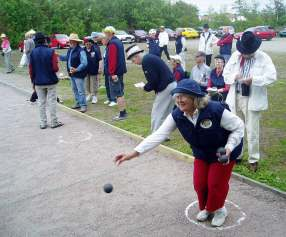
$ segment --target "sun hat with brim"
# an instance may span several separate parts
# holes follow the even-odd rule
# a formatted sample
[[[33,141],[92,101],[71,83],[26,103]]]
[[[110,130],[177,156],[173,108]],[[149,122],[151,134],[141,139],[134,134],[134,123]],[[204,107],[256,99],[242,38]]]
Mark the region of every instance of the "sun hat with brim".
[[[137,54],[144,52],[145,51],[138,47],[140,46],[137,45],[133,45],[129,47],[128,47],[125,52],[126,52],[127,58],[127,60],[129,60],[134,56]]]
[[[236,46],[238,51],[242,54],[251,54],[257,51],[261,45],[262,41],[261,39],[256,36],[255,35],[254,33],[250,31],[247,31],[243,33],[242,37],[238,40],[237,41]]]
[[[182,62],[182,57],[179,55],[171,55],[170,58],[171,59],[175,61],[176,62],[181,64]]]
[[[79,39],[78,34],[74,33],[71,33],[69,37],[69,41],[82,42],[82,41],[83,40]]]
[[[30,30],[25,34],[30,35],[35,35],[36,33],[37,32],[32,29]]]
[[[2,33],[0,37],[2,38],[6,38],[7,37],[6,34]]]
[[[102,31],[105,33],[111,33],[115,34],[116,30],[113,26],[109,26],[105,27],[106,28]]]
[[[206,94],[203,92],[202,91],[200,86],[197,82],[192,79],[186,79],[179,81],[176,88],[171,92],[173,96],[174,95],[179,93],[191,95],[197,97],[204,97]]]

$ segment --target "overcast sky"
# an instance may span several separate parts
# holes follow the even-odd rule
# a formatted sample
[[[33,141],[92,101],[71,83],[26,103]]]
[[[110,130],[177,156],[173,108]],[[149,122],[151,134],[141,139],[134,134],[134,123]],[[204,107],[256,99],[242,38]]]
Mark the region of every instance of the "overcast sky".
[[[224,5],[225,5],[229,8],[227,9],[231,9],[232,3],[233,5],[233,0],[185,0],[183,1],[188,2],[197,5],[201,13],[201,14],[206,12],[210,6],[214,7],[217,11],[218,10]],[[258,2],[262,4],[260,5],[264,5],[264,4],[269,2],[269,0],[259,0]],[[247,1],[251,2],[251,0],[249,0]]]

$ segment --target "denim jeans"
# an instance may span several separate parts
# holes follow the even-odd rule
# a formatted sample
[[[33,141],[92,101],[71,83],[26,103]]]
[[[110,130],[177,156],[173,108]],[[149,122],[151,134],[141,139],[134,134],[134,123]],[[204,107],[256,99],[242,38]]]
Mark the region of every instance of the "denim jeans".
[[[74,94],[75,102],[76,100],[76,105],[79,105],[81,107],[86,107],[87,105],[86,101],[85,88],[85,79],[79,78],[71,77],[71,81],[72,89]]]

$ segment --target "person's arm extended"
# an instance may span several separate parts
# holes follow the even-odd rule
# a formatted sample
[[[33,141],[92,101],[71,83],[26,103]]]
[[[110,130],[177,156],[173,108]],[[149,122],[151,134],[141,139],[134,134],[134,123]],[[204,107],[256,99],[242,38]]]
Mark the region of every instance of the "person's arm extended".
[[[87,58],[86,53],[83,49],[80,53],[80,64],[76,69],[77,72],[84,70],[87,66],[88,62],[87,64]]]
[[[170,114],[163,123],[157,131],[150,135],[146,138],[138,145],[134,148],[134,151],[128,154],[120,154],[115,157],[115,163],[118,165],[125,161],[130,160],[149,151],[153,149],[159,145],[167,139],[171,133],[172,132],[176,129],[176,124],[171,114]]]
[[[221,121],[221,127],[231,132],[228,138],[227,143],[225,146],[226,149],[230,150],[230,152],[232,152],[236,146],[237,147],[240,144],[241,140],[244,136],[244,124],[242,120],[236,115],[226,109],[225,109],[222,116]]]

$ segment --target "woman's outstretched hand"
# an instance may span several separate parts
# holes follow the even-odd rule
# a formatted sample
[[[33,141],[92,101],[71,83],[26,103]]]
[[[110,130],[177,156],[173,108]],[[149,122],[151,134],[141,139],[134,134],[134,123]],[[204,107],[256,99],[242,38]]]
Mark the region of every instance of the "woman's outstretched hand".
[[[115,157],[114,161],[118,167],[121,163],[122,163],[128,160],[130,160],[140,155],[139,154],[137,151],[134,151],[134,152],[127,154],[120,154]]]

